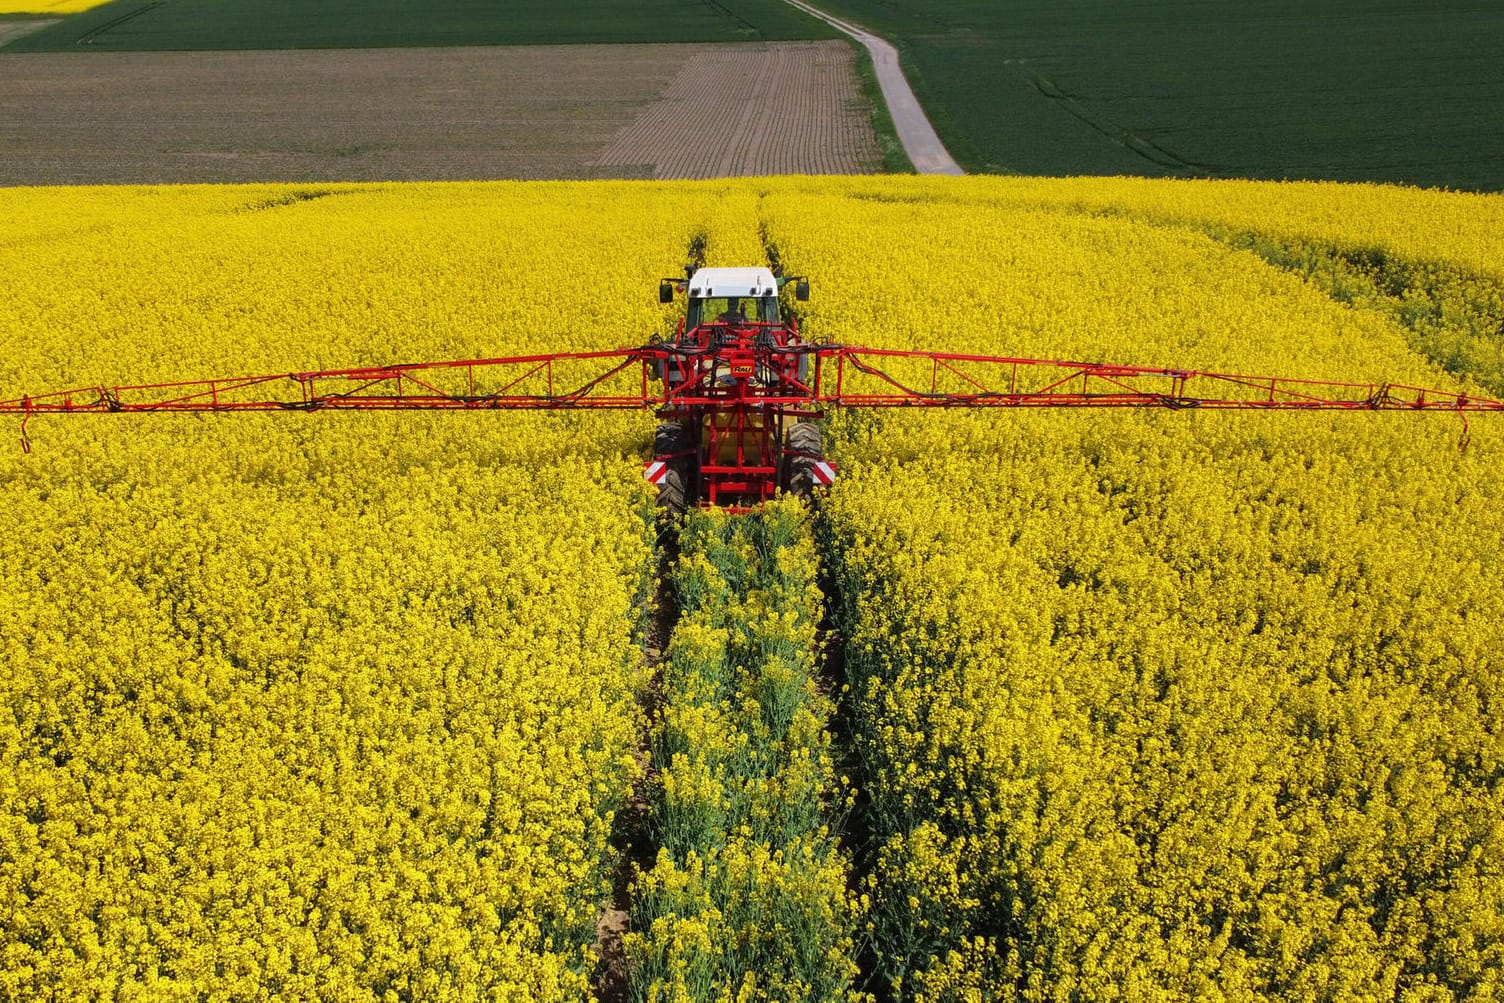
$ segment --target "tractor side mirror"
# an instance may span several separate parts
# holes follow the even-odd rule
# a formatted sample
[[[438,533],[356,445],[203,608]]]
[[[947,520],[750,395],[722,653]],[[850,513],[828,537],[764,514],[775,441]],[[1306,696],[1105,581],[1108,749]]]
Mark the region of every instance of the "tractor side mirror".
[[[665,280],[660,282],[659,295],[659,302],[663,304],[673,303],[674,299],[674,287],[672,282]]]
[[[810,285],[808,279],[801,279],[796,282],[795,296],[797,301],[808,301],[810,294]]]

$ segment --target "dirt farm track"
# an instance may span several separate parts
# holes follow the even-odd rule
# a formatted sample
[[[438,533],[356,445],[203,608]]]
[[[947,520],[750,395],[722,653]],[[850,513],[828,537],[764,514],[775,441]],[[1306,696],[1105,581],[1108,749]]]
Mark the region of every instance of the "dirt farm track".
[[[848,45],[842,41],[716,45],[537,46],[294,51],[0,54],[0,185],[614,177],[686,178],[775,173],[860,173],[877,169],[879,153]]]

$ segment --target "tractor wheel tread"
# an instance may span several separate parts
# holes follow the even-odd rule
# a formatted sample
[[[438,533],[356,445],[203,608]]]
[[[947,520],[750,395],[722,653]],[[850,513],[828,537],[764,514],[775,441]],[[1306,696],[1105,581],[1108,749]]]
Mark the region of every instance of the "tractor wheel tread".
[[[688,430],[681,424],[677,422],[663,422],[658,425],[655,435],[655,452],[659,455],[665,455],[683,451],[689,447],[689,441]]]
[[[814,467],[818,457],[823,457],[823,438],[819,424],[812,422],[801,422],[790,427],[785,434],[786,448],[790,453],[786,461],[785,487],[790,493],[809,498],[815,487]]]
[[[686,502],[685,477],[677,466],[671,466],[658,484],[657,506],[670,516],[677,516],[685,510]]]

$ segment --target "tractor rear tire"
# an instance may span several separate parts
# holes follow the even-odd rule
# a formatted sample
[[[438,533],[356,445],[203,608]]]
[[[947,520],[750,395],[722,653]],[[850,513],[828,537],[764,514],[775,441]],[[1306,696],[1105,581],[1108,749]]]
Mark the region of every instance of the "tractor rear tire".
[[[788,454],[786,466],[786,488],[790,493],[807,498],[811,496],[815,486],[814,469],[816,462],[824,457],[822,434],[819,425],[812,422],[801,422],[789,428],[786,434],[786,450]]]
[[[675,455],[685,453],[693,448],[688,429],[679,422],[662,422],[657,428],[655,436],[655,457],[673,457],[666,460],[667,470],[658,485],[657,506],[669,515],[678,516],[687,507],[692,455]]]
[[[801,422],[792,426],[788,432],[787,437],[790,448],[805,452],[823,453],[823,441],[820,426],[813,422]]]
[[[690,448],[688,431],[680,422],[661,422],[657,427],[655,435],[655,456],[663,456],[684,451]]]
[[[677,466],[670,466],[658,484],[657,506],[663,514],[674,517],[683,513],[686,507],[686,487],[684,475]]]

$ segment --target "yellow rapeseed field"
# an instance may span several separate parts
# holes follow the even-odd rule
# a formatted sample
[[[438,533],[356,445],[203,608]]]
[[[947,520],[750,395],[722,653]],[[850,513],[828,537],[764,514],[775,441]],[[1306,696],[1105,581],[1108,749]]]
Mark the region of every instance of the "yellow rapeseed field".
[[[1504,747],[1499,730],[1504,614],[1502,427],[1480,417],[1463,453],[1461,421],[1407,416],[1041,412],[847,415],[834,424],[843,474],[823,512],[846,644],[847,710],[869,803],[871,922],[880,979],[905,1000],[1495,1000],[1504,992]],[[1479,341],[1474,376],[1486,380],[1501,331],[1468,327],[1479,315],[1390,309],[1388,291],[1352,297],[1246,237],[1301,243],[1351,262],[1374,250],[1417,285],[1406,305],[1434,302],[1425,277],[1465,278],[1472,303],[1499,303],[1498,273],[1481,267],[1500,236],[1468,221],[1498,217],[1504,199],[1393,191],[1340,187],[997,181],[876,185],[833,199],[816,190],[767,200],[765,226],[786,261],[821,280],[807,329],[829,340],[1451,386],[1469,367],[1431,350],[1445,333]]]
[[[109,0],[0,0],[0,15],[17,14],[63,15],[77,13],[100,6]]]
[[[827,432],[842,478],[814,517],[845,674],[834,758],[860,789],[846,847],[868,903],[859,934],[880,988],[906,1000],[1328,1000],[1478,1003],[1504,997],[1503,651],[1504,426],[1479,415],[1463,452],[1459,419],[1398,414],[896,413],[838,415]],[[0,996],[111,999],[275,998],[574,999],[586,997],[612,824],[649,733],[635,630],[653,567],[639,470],[654,424],[648,415],[261,415],[36,417],[31,456],[0,446],[0,690],[11,713],[0,715]],[[1486,388],[1503,378],[1504,198],[1359,186],[1090,180],[869,178],[718,182],[9,190],[0,193],[0,398],[71,386],[632,344],[670,322],[654,291],[701,236],[711,264],[759,263],[769,252],[814,283],[805,333],[843,342]],[[693,998],[734,998],[740,986],[706,985]]]
[[[0,994],[11,998],[142,999],[578,999],[586,990],[613,812],[638,771],[640,654],[632,636],[649,561],[638,455],[652,431],[649,417],[280,415],[33,420],[34,454],[0,450],[0,693],[3,924]],[[505,186],[347,191],[218,188],[5,192],[0,227],[1,387],[12,389],[453,357],[642,340],[663,322],[654,291],[664,260],[679,260],[703,198],[615,212],[613,193]]]

